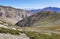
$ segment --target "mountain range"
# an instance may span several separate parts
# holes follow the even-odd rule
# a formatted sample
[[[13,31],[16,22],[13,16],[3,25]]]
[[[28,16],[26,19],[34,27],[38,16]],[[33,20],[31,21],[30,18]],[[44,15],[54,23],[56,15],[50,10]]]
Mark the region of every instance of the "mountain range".
[[[60,24],[60,8],[56,8],[56,7],[47,7],[42,9],[36,9],[36,10],[24,10],[24,9],[17,9],[18,8],[10,7],[10,6],[0,6],[0,20],[12,25],[19,25],[19,26],[38,26],[39,25],[39,26],[43,26],[47,24],[50,25],[52,23],[54,26],[55,24],[57,25],[57,24]],[[56,23],[58,23],[56,24]],[[36,23],[37,23],[37,24]],[[35,25],[36,24],[36,25]]]
[[[34,13],[47,10],[50,11],[56,12],[60,12],[60,8],[56,7],[48,7],[40,9],[35,9],[29,10]]]

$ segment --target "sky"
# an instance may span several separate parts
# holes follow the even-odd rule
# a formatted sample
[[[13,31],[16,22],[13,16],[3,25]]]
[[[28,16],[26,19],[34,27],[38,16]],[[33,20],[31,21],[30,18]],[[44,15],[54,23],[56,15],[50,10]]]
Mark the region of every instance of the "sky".
[[[15,7],[15,8],[28,9],[39,9],[47,7],[59,7],[60,9],[60,0],[0,0],[0,5],[9,6]]]

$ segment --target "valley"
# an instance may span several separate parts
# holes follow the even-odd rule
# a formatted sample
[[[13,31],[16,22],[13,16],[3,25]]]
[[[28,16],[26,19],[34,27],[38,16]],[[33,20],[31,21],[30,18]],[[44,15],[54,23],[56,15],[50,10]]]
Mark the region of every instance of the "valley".
[[[0,38],[2,36],[4,37],[0,39],[4,39],[6,37],[11,39],[12,38],[12,39],[18,39],[18,38],[24,39],[25,38],[25,39],[59,39],[60,38],[60,13],[59,12],[54,12],[54,11],[45,10],[45,11],[44,10],[40,12],[34,13],[34,14],[31,12],[28,11],[28,14],[27,11],[23,10],[23,9],[19,9],[19,11],[17,10],[17,11],[15,11],[16,10],[16,8],[12,8],[12,7],[6,7],[6,6],[3,6],[3,7],[1,6],[0,8],[1,8],[0,14],[1,16],[0,16]],[[8,9],[12,9],[11,11],[8,11]],[[8,12],[7,14],[6,12]],[[8,37],[11,36],[11,37]],[[4,8],[5,7],[5,9]],[[7,9],[7,8],[9,8]],[[5,10],[6,9],[6,11]],[[12,11],[12,10],[14,10]],[[19,15],[19,14],[21,14]],[[14,37],[16,37],[14,38]],[[23,38],[23,37],[25,37]],[[1,12],[2,12],[2,13]],[[17,13],[16,13],[17,12]],[[31,14],[30,13],[31,13]],[[46,37],[45,36],[46,36]],[[26,37],[26,38],[25,38]]]

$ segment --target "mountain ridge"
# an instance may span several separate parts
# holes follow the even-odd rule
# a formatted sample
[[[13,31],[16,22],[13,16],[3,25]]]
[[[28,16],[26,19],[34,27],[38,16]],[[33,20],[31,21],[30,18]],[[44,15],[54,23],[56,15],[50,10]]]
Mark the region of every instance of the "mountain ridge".
[[[56,13],[51,11],[41,11],[41,12],[36,13],[33,15],[32,16],[28,17],[16,23],[16,25],[24,27],[23,26],[38,26],[39,25],[39,26],[48,26],[48,25],[51,25],[51,26],[56,24],[57,25],[60,24],[60,22],[59,21],[60,21],[60,13]],[[37,23],[37,25],[35,25]],[[58,21],[59,18],[59,21]],[[57,21],[55,22],[55,21]],[[57,23],[56,22],[57,22]],[[47,24],[46,24],[47,23]]]
[[[31,15],[32,13],[31,12],[27,12],[27,11],[23,9],[19,9],[9,6],[4,6],[0,5],[0,18],[3,18],[1,19],[0,20],[2,20],[2,19],[7,22],[8,20],[9,23],[9,21],[14,25],[16,24],[15,23],[19,21],[20,20],[21,20],[27,16],[27,17]],[[31,14],[30,15],[30,13],[31,13]],[[13,20],[12,21],[12,19],[13,19]],[[7,21],[6,21],[6,20],[7,20]],[[13,24],[13,23],[14,23],[14,24]]]
[[[60,12],[60,8],[56,7],[46,7],[41,9],[37,9],[29,10],[34,13],[44,11],[44,10],[56,12]]]

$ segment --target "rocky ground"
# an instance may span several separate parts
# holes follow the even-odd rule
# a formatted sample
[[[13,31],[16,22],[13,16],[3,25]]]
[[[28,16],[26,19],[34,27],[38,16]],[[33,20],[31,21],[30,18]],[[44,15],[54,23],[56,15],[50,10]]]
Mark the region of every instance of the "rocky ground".
[[[19,35],[14,35],[8,34],[0,33],[0,39],[28,39],[30,38],[25,35],[27,34],[22,33]]]

